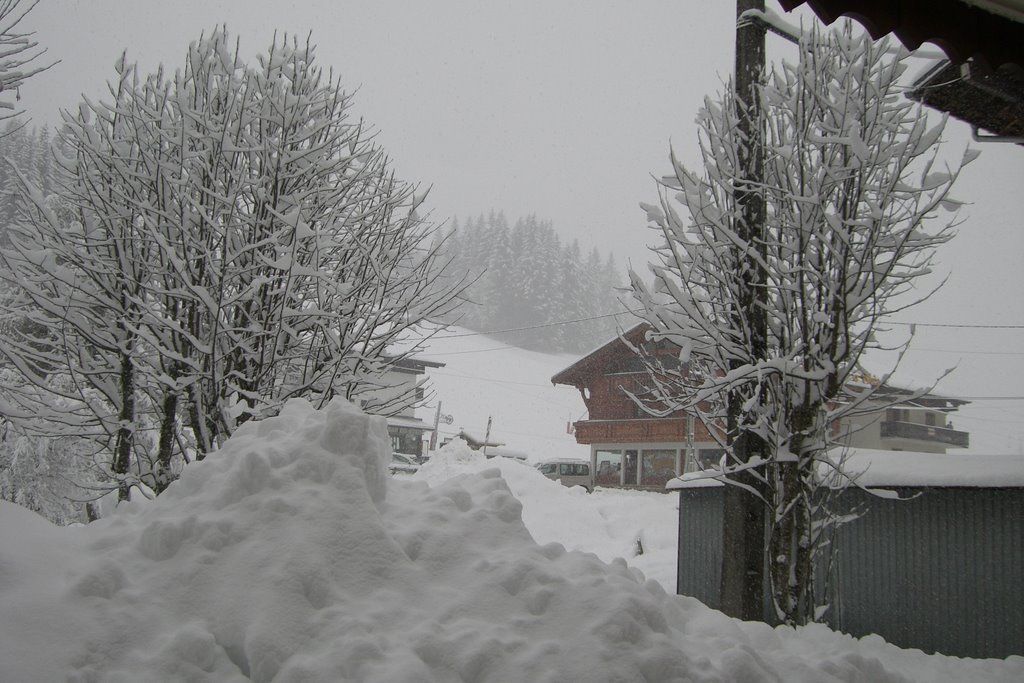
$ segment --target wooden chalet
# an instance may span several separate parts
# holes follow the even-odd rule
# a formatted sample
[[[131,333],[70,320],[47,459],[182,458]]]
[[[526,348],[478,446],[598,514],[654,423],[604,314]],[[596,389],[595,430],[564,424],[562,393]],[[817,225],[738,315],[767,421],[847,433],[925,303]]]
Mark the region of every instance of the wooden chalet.
[[[614,338],[552,377],[552,383],[574,386],[579,390],[588,411],[588,418],[574,423],[576,442],[591,445],[591,462],[595,485],[663,489],[668,481],[685,472],[699,469],[702,463],[717,462],[722,453],[704,425],[692,415],[680,411],[665,417],[654,417],[645,412],[627,395],[627,391],[642,391],[647,375],[641,358],[619,338]],[[669,361],[678,356],[678,347],[668,344],[652,345],[644,339],[649,326],[641,323],[623,334],[629,342]]]
[[[677,476],[718,463],[724,452],[702,421],[681,410],[662,417],[652,416],[635,403],[628,393],[642,395],[650,380],[642,358],[617,336],[552,377],[552,383],[573,386],[578,389],[588,411],[587,418],[574,423],[576,441],[591,447],[591,462],[595,486],[640,488],[662,490],[667,482]],[[861,411],[833,427],[836,442],[849,447],[942,454],[949,448],[966,448],[969,444],[969,433],[953,429],[947,418],[967,401],[883,386],[876,388],[866,411]],[[667,364],[678,361],[679,347],[669,342],[652,343],[645,339],[649,326],[641,323],[622,334],[629,344],[661,359]]]

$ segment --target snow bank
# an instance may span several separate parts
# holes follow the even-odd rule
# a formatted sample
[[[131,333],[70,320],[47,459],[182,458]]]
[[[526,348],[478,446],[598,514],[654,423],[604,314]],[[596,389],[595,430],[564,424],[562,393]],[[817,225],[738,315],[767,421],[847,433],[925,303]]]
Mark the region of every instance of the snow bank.
[[[593,494],[587,494],[582,487],[567,487],[542,475],[535,467],[503,458],[485,459],[479,452],[469,449],[463,441],[457,439],[435,454],[412,479],[437,485],[457,476],[476,473],[497,467],[513,494],[523,505],[522,520],[535,540],[540,545],[556,542],[570,550],[591,552],[607,563],[623,557],[630,566],[642,570],[646,578],[658,581],[667,592],[674,592],[676,581],[676,565],[678,497],[674,495],[630,490],[597,488]]]
[[[289,403],[279,417],[246,426],[215,455],[186,469],[184,477],[152,504],[126,506],[108,519],[77,529],[58,528],[11,504],[0,505],[0,680],[96,682],[367,681],[869,681],[1016,681],[1024,678],[1024,659],[970,661],[901,651],[876,640],[855,641],[822,628],[792,630],[735,622],[691,599],[671,596],[620,560],[608,564],[596,556],[534,541],[522,520],[522,505],[509,488],[532,472],[520,463],[488,461],[471,464],[480,471],[444,479],[441,461],[423,471],[423,481],[388,480],[384,470],[388,447],[384,422],[336,401],[320,412],[298,401]],[[565,489],[569,501],[586,496]]]

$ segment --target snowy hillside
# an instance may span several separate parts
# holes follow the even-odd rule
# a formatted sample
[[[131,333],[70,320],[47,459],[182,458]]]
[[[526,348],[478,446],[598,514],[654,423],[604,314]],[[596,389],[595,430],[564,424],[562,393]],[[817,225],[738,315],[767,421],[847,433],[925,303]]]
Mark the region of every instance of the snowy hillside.
[[[491,440],[504,442],[508,448],[527,453],[531,462],[558,457],[589,458],[589,447],[577,445],[573,436],[567,432],[567,424],[585,417],[585,406],[577,390],[571,387],[551,385],[550,379],[555,373],[579,359],[579,354],[548,354],[521,349],[455,326],[430,339],[427,351],[418,357],[447,364],[442,368],[429,370],[428,374],[436,399],[417,414],[430,424],[433,420],[436,400],[441,400],[443,413],[453,416],[453,424],[441,424],[440,436],[452,436],[462,429],[483,439],[489,416],[492,421]]]
[[[84,527],[60,528],[11,503],[0,503],[0,681],[16,683],[41,681],[198,683],[327,681],[508,683],[527,682],[755,681],[908,683],[1009,682],[1024,679],[1024,658],[967,660],[900,650],[873,637],[857,641],[819,626],[791,629],[734,621],[692,599],[673,596],[626,564],[535,540],[522,521],[524,504],[512,493],[535,473],[512,460],[492,468],[464,449],[446,453],[414,480],[388,478],[385,471],[389,448],[383,419],[366,417],[340,400],[320,411],[294,400],[277,417],[244,425],[216,455],[193,465],[157,501],[123,506],[115,515]]]

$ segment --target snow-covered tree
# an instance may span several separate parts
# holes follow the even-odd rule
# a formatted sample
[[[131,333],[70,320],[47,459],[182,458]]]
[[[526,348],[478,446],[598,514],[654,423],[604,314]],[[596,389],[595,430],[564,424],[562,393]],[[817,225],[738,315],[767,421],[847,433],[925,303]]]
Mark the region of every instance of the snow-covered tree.
[[[351,96],[316,64],[313,44],[278,38],[253,66],[245,63],[223,29],[219,29],[191,44],[184,67],[169,77],[163,71],[141,78],[135,66],[120,60],[109,103],[84,102],[66,115],[60,138],[68,151],[57,186],[59,201],[45,197],[23,172],[19,179],[33,210],[12,232],[12,247],[0,252],[6,285],[16,294],[6,306],[7,317],[27,316],[37,324],[0,337],[0,350],[25,381],[5,388],[9,403],[27,416],[50,391],[60,395],[67,407],[53,423],[88,425],[105,445],[122,488],[140,483],[159,493],[186,459],[205,457],[247,419],[274,414],[287,398],[302,396],[322,403],[339,394],[378,414],[393,414],[415,400],[415,389],[397,393],[386,378],[394,360],[417,350],[396,345],[423,322],[452,314],[464,281],[447,277],[432,225],[421,216],[423,197],[393,175],[387,158],[362,122],[351,118]]]
[[[699,414],[728,447],[744,434],[753,434],[771,445],[768,462],[727,462],[721,477],[735,485],[738,471],[754,472],[767,494],[754,491],[769,508],[769,541],[765,549],[778,619],[790,624],[815,619],[814,553],[822,548],[829,514],[821,498],[822,470],[836,470],[826,453],[836,420],[862,406],[870,391],[849,392],[850,381],[885,317],[930,295],[915,289],[930,270],[936,247],[951,238],[954,219],[943,220],[938,214],[957,207],[947,194],[970,153],[950,165],[942,163],[938,147],[945,120],[930,125],[920,108],[902,97],[899,82],[907,56],[852,34],[850,27],[826,34],[812,33],[802,40],[799,62],[771,69],[760,95],[764,152],[764,179],[757,189],[767,206],[763,237],[748,241],[737,227],[740,215],[736,197],[745,186],[740,176],[736,94],[728,90],[719,101],[707,100],[698,120],[703,171],[691,171],[672,155],[673,173],[660,181],[660,204],[645,206],[650,220],[665,239],[648,282],[643,274],[631,272],[632,290],[653,330],[650,337],[679,344],[683,364],[677,369],[649,361],[652,395],[643,403],[654,412],[686,410]],[[767,316],[767,356],[759,359],[751,353],[752,306],[743,301],[743,261],[753,254],[765,273],[764,312]],[[730,397],[744,396],[743,408],[736,415],[726,409]]]
[[[27,14],[38,4],[39,0],[0,0],[0,122],[17,117],[21,112],[17,110],[18,90],[29,78],[48,68],[53,64],[40,65],[39,58],[45,53],[45,49],[38,49],[38,44],[33,38],[33,34],[20,32],[19,26]]]

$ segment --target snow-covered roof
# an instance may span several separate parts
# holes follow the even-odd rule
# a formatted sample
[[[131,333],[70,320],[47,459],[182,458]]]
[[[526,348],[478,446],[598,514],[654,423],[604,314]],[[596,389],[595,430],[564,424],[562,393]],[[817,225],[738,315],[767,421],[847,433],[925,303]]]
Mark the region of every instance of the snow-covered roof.
[[[556,458],[552,459],[548,459],[538,462],[537,465],[550,464],[586,464],[590,461],[578,458]]]
[[[867,488],[923,487],[932,488],[1013,488],[1024,487],[1024,455],[974,455],[926,453],[862,449],[849,449],[844,465],[844,471],[854,477],[857,484]],[[666,489],[674,490],[723,485],[716,477],[714,471],[699,471],[685,474],[668,482]]]
[[[505,446],[504,442],[493,440],[486,440],[478,434],[461,429],[455,438],[461,438],[476,447],[481,447],[485,445],[488,447],[496,447]]]
[[[410,428],[414,429],[427,430],[433,429],[433,426],[418,418],[405,416],[393,416],[387,418],[387,423],[389,426]]]
[[[985,487],[991,488],[1024,487],[1024,455],[974,455],[925,453],[860,449],[851,449],[844,467],[846,471],[857,476],[857,484],[867,487]]]
[[[676,478],[670,480],[666,485],[666,490],[673,490],[724,486],[724,484],[711,473],[707,471],[701,472],[690,472]]]
[[[624,346],[621,336],[628,338],[635,342],[639,341],[639,336],[646,333],[650,326],[645,322],[641,322],[605,342],[591,351],[583,355],[574,363],[555,374],[551,379],[553,384],[560,384],[575,385],[579,380],[581,374],[590,367],[596,364],[603,365],[609,355],[614,352],[619,352]]]
[[[528,455],[524,452],[502,447],[492,447],[488,446],[486,455],[489,457],[502,457],[522,461],[528,460]]]

